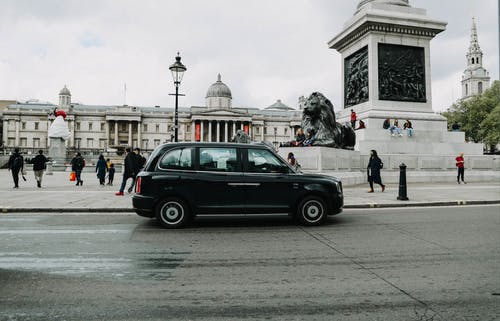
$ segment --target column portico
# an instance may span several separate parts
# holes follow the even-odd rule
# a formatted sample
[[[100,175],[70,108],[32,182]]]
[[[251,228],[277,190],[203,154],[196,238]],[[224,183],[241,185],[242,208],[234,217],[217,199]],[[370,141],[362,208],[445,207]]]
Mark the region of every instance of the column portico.
[[[228,142],[228,123],[226,120],[224,123],[224,142]]]
[[[208,130],[208,142],[212,142],[212,122],[210,119],[208,125],[209,125]]]
[[[217,121],[216,124],[216,133],[217,137],[216,138],[216,142],[220,142],[220,121]]]
[[[203,142],[204,140],[204,122],[202,119],[200,122],[200,142]]]

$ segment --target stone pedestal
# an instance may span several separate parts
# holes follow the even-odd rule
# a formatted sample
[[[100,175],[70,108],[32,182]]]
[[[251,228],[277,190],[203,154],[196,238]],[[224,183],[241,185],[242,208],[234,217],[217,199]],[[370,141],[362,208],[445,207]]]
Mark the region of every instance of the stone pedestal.
[[[48,155],[52,160],[52,170],[57,171],[62,171],[66,170],[66,165],[67,161],[66,156],[66,149],[65,142],[62,138],[58,138],[50,137],[50,144],[49,148]]]
[[[357,136],[355,149],[363,155],[369,155],[371,149],[376,149],[381,154],[400,154],[418,156],[424,154],[428,156],[455,156],[462,152],[467,155],[482,155],[482,145],[466,143],[463,133],[447,133],[447,123],[445,118],[433,112],[432,105],[431,82],[430,40],[445,29],[446,23],[429,18],[425,9],[414,8],[410,6],[409,1],[399,0],[361,0],[352,18],[346,22],[342,31],[328,43],[330,48],[335,49],[341,53],[343,62],[342,79],[343,109],[336,121],[343,123],[350,121],[350,110],[357,112],[357,119],[365,121],[367,130],[356,131]],[[401,128],[407,118],[412,122],[415,133],[414,139],[392,139],[388,130],[382,130],[382,123],[388,118],[392,121],[398,118]]]

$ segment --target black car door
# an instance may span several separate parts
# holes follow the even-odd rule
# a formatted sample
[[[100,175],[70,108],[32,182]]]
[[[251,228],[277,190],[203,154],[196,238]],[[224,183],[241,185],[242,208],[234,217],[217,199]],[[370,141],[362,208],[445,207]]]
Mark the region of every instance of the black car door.
[[[244,179],[247,188],[246,197],[246,209],[248,213],[282,213],[289,212],[294,201],[297,190],[292,183],[288,172],[289,168],[283,163],[284,162],[268,149],[254,148],[248,148],[244,156],[245,160]]]
[[[198,214],[207,214],[241,213],[244,209],[245,205],[245,190],[244,179],[241,167],[241,155],[239,149],[234,147],[217,147],[203,147],[197,148],[197,174],[197,182],[195,192],[196,203]]]

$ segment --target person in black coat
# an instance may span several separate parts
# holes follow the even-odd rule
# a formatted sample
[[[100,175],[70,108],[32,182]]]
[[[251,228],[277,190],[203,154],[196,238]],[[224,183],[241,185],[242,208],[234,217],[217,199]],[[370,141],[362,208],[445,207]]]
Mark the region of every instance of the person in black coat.
[[[14,153],[10,156],[8,164],[8,169],[11,171],[14,183],[14,188],[19,188],[19,172],[23,172],[22,171],[24,167],[24,159],[20,153],[18,148],[15,148]]]
[[[42,179],[44,171],[46,168],[46,164],[48,160],[43,154],[43,150],[39,150],[38,155],[34,157],[32,161],[34,174],[37,184],[37,188],[41,188]]]
[[[121,186],[119,192],[115,193],[115,195],[119,196],[123,196],[127,181],[129,178],[133,178],[135,177],[135,173],[134,171],[136,167],[135,158],[135,153],[132,153],[131,148],[126,148],[126,156],[124,160],[123,175]]]
[[[80,185],[81,186],[83,185],[83,181],[81,178],[81,174],[86,164],[85,160],[82,156],[80,152],[77,152],[75,156],[71,161],[72,171],[75,172],[77,181],[76,186]]]
[[[382,182],[380,171],[383,167],[383,163],[382,161],[378,156],[376,151],[375,150],[371,150],[371,154],[369,162],[367,168],[368,177],[368,181],[370,185],[370,190],[367,192],[372,193],[374,192],[373,185],[374,182],[380,185],[383,193],[385,189],[385,185]]]

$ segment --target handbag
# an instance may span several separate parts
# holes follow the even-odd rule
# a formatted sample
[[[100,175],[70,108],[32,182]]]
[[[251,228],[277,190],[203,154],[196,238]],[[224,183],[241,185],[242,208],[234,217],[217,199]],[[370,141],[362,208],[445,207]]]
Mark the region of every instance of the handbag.
[[[71,173],[70,171],[69,180],[71,181],[75,181],[76,179],[76,172],[72,171]]]

